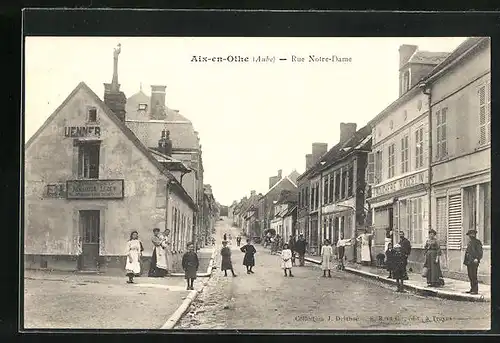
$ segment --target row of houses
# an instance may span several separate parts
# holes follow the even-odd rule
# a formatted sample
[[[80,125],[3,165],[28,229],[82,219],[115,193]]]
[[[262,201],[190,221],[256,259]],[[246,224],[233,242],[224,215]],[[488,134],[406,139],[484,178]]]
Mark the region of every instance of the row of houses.
[[[151,242],[152,228],[169,229],[175,267],[188,242],[195,242],[198,248],[203,246],[214,225],[218,210],[210,186],[203,183],[203,165],[200,139],[191,122],[177,111],[166,107],[166,86],[152,85],[150,97],[141,90],[127,99],[118,82],[118,57],[121,51],[121,45],[114,52],[114,64],[112,82],[104,85],[103,101],[82,81],[29,140],[25,145],[24,196],[24,256],[26,268],[39,268],[106,271],[115,268],[124,269],[126,243],[132,231],[137,231],[144,244],[145,263],[151,256],[153,248]]]
[[[424,247],[430,227],[436,230],[443,254],[441,260],[442,269],[447,276],[466,279],[468,273],[462,263],[466,246],[466,232],[471,229],[477,230],[479,239],[483,242],[484,256],[479,268],[479,277],[487,283],[490,279],[491,243],[491,121],[490,38],[473,38],[467,39],[452,52],[439,52],[421,51],[415,45],[401,45],[399,54],[399,97],[359,130],[355,123],[341,123],[339,142],[329,150],[326,143],[313,143],[311,154],[306,155],[306,171],[297,178],[297,230],[305,235],[312,253],[318,253],[325,238],[336,241],[341,234],[344,238],[356,237],[366,229],[374,234],[372,242],[373,258],[384,250],[384,240],[387,234],[397,241],[399,231],[403,231],[413,246],[408,266],[418,272],[424,263]],[[359,250],[354,244],[345,253],[350,261],[360,261]]]

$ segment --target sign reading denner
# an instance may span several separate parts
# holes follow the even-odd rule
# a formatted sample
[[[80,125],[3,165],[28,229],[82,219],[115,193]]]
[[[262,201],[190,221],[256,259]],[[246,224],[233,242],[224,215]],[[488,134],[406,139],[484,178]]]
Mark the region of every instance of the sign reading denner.
[[[67,180],[67,199],[122,199],[124,196],[124,179],[118,180]]]
[[[65,127],[64,130],[64,136],[67,137],[100,137],[101,128],[98,126],[85,126],[77,127],[74,126],[70,127]]]

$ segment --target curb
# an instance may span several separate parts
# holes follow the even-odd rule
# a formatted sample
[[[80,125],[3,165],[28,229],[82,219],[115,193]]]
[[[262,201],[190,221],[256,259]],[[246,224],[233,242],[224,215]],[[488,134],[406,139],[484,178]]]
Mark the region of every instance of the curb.
[[[404,287],[405,289],[409,289],[420,295],[428,296],[432,296],[445,299],[461,301],[478,302],[490,302],[492,298],[481,295],[475,295],[461,294],[459,293],[419,286],[415,285],[405,284]],[[376,274],[352,268],[346,266],[345,271],[358,275],[370,278],[384,283],[389,284],[396,285],[396,280],[388,279]],[[314,260],[310,258],[306,257],[305,259],[306,261],[317,265],[321,265],[321,262]]]
[[[203,285],[199,291],[195,290],[191,291],[188,295],[183,302],[164,324],[160,329],[163,330],[172,330],[179,321],[187,311],[192,303],[203,290],[208,283],[208,280],[203,281]],[[197,273],[197,277],[206,277],[210,278],[214,270],[214,262],[217,250],[215,247],[208,265],[207,273]],[[184,274],[176,273],[181,275],[170,275],[173,276],[184,276]]]

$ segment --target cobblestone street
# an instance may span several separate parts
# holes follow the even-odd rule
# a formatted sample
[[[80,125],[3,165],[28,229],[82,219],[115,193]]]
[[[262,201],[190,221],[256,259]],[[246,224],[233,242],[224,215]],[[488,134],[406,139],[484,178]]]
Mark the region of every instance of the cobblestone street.
[[[255,274],[247,275],[242,264],[243,255],[233,243],[233,262],[238,278],[224,277],[221,271],[217,270],[202,293],[193,304],[190,310],[179,323],[176,329],[369,329],[374,330],[405,329],[412,330],[467,329],[471,330],[490,329],[490,304],[465,302],[418,296],[411,293],[398,294],[388,285],[343,272],[334,271],[331,278],[323,278],[319,268],[310,264],[293,268],[294,278],[284,277],[280,268],[279,257],[271,254],[259,244],[257,248]],[[237,229],[233,227],[232,235],[236,237]]]

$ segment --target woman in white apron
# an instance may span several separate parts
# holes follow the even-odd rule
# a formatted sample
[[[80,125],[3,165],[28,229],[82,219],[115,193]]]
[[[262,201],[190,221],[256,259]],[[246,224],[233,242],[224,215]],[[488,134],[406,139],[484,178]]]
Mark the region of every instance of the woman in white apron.
[[[361,260],[363,264],[367,265],[371,264],[372,258],[371,260],[371,255],[370,242],[373,236],[373,234],[369,234],[367,229],[365,229],[363,234],[360,235],[357,239],[357,241],[361,242]]]
[[[125,269],[126,269],[126,274],[129,279],[126,283],[133,283],[134,276],[139,276],[141,272],[140,263],[140,259],[142,254],[143,248],[142,244],[138,238],[138,231],[133,231],[130,236],[130,238],[127,244],[126,256],[127,258]]]

